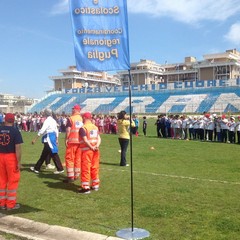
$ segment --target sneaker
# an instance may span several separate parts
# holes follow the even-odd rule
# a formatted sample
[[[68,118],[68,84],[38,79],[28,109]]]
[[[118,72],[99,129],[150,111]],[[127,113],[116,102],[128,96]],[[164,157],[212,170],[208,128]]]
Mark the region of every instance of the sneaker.
[[[16,203],[14,207],[12,208],[7,208],[7,210],[15,210],[20,208],[20,204]]]
[[[47,164],[49,165],[46,165],[46,169],[55,169],[55,166],[51,164]]]
[[[130,165],[128,164],[124,165],[119,165],[122,167],[128,167]]]
[[[7,209],[6,206],[0,206],[1,211],[2,210],[6,210]]]
[[[63,183],[70,183],[74,182],[74,179],[68,178],[66,179],[65,180],[64,178]]]
[[[52,172],[55,174],[59,174],[64,173],[64,170],[58,171],[59,170]]]
[[[90,194],[90,189],[85,189],[81,188],[83,189],[78,190],[78,193],[81,194]]]
[[[40,172],[36,170],[35,169],[34,167],[30,167],[30,170],[37,174]]]
[[[94,191],[98,191],[99,189],[99,187],[92,187],[90,188]]]

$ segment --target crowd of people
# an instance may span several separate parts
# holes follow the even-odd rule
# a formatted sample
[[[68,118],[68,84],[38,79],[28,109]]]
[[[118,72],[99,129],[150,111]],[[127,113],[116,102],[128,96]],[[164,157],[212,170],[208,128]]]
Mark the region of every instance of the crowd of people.
[[[155,123],[157,132],[157,137],[188,140],[213,141],[228,143],[236,143],[240,144],[240,116],[238,116],[236,120],[234,116],[228,116],[228,118],[225,114],[219,115],[215,114],[203,113],[203,115],[198,116],[176,115],[172,115],[166,116],[166,114],[160,114],[157,119]]]
[[[33,132],[38,132],[41,128],[46,118],[43,112],[38,113],[36,112],[34,113],[26,113],[28,114],[20,113],[16,113],[15,115],[15,119],[14,123],[15,127],[19,129],[20,131]],[[100,114],[94,115],[93,113],[92,118],[92,120],[99,130],[99,133],[113,134],[117,134],[117,116],[113,115],[106,115]],[[54,114],[53,112],[53,117],[57,122],[59,130],[59,132],[66,132],[66,129],[67,121],[70,116],[70,115],[64,113],[60,114]],[[3,112],[1,116],[0,112],[0,125],[2,121],[3,123],[4,116]]]
[[[236,143],[240,143],[240,117],[231,116],[203,113],[203,115],[189,116],[185,114],[181,115],[175,114],[177,115],[169,114],[170,115],[162,114],[158,115],[155,124],[157,133],[157,137],[162,138],[182,139],[189,140],[200,140]],[[46,118],[46,116],[42,113],[15,114],[14,126],[21,131],[37,132],[41,129]],[[100,114],[96,115],[92,114],[92,121],[98,128],[99,134],[118,134],[118,115],[106,115]],[[139,128],[141,125],[143,135],[147,136],[147,118],[145,115],[140,121],[137,115],[133,114],[132,119],[135,125],[131,128],[134,135],[138,136],[139,132]],[[67,123],[70,116],[64,113],[60,114],[53,114],[53,118],[56,120],[59,132],[65,133],[67,128]],[[4,114],[0,113],[0,126],[4,119]]]
[[[40,157],[34,166],[30,167],[31,171],[37,174],[41,173],[41,168],[44,162],[47,169],[56,169],[53,174],[59,174],[64,173],[64,169],[58,153],[58,140],[59,132],[65,133],[65,154],[66,178],[62,181],[65,183],[71,183],[80,178],[80,187],[77,191],[82,194],[89,194],[91,190],[98,191],[100,186],[99,171],[100,152],[99,147],[101,143],[101,139],[100,134],[118,134],[118,139],[121,150],[120,166],[123,167],[129,166],[126,158],[126,154],[130,138],[130,133],[138,137],[140,124],[142,127],[143,136],[147,136],[147,117],[143,116],[142,123],[134,113],[131,119],[125,111],[118,112],[117,116],[101,115],[93,115],[89,112],[81,114],[81,107],[77,104],[73,106],[71,115],[62,114],[56,116],[49,108],[40,113],[28,114],[4,114],[0,112],[0,209],[7,210],[17,209],[21,206],[16,202],[17,189],[20,178],[21,156],[21,144],[24,142],[20,131],[33,132],[37,132],[36,136],[32,141],[33,145],[40,136],[42,140],[43,148]],[[173,115],[159,114],[155,123],[157,133],[157,137],[188,140],[214,141],[240,144],[240,116],[236,117],[230,116],[205,113],[199,116]],[[54,165],[49,162],[52,160]]]
[[[101,143],[101,139],[99,129],[95,124],[91,113],[87,112],[83,114],[80,114],[81,107],[77,104],[72,107],[72,114],[66,119],[65,134],[65,142],[66,148],[65,155],[65,159],[67,174],[66,179],[62,182],[70,183],[80,178],[81,187],[77,192],[81,194],[89,194],[91,190],[98,191],[100,186],[99,171],[100,152],[99,147]],[[21,158],[21,145],[23,141],[20,130],[27,131],[31,131],[31,128],[28,128],[27,121],[24,120],[20,127],[16,119],[18,116],[11,113],[2,114],[2,120],[0,124],[0,210],[11,210],[20,208],[20,204],[17,203],[17,191],[20,178]],[[43,149],[37,162],[30,169],[33,173],[40,174],[43,163],[52,159],[57,170],[53,174],[59,174],[64,173],[64,169],[58,153],[59,149],[58,147],[59,125],[56,117],[50,109],[45,109],[39,116],[39,121],[36,121],[36,129],[37,135],[32,141],[33,145],[41,135],[43,145]],[[35,113],[33,118],[37,118]],[[32,127],[30,122],[29,127]]]

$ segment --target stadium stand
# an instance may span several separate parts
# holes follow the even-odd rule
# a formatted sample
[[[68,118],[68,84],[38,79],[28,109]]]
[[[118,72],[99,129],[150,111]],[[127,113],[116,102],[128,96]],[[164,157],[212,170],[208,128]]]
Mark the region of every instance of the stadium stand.
[[[132,91],[132,111],[135,113],[149,113],[147,114],[156,113],[191,113],[214,112],[240,112],[240,87],[236,86],[232,87],[217,87],[193,89],[166,90],[148,91]],[[75,94],[67,93],[61,93],[52,94],[33,106],[28,112],[39,112],[46,108],[50,108],[57,113],[70,113],[72,106],[76,103],[80,104],[83,112],[89,111],[93,113],[100,113],[105,114],[116,113],[122,110],[129,111],[129,101],[128,92],[112,92],[106,93],[79,93]]]

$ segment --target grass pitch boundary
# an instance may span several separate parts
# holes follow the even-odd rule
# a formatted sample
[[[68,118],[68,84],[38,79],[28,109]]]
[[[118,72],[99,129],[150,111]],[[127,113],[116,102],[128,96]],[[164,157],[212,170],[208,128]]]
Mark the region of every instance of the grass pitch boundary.
[[[158,173],[145,172],[141,171],[135,171],[134,169],[133,173],[141,174],[145,174],[154,176],[158,176],[172,178],[184,179],[198,181],[212,182],[217,183],[232,185],[240,185],[240,182],[233,182],[222,180],[211,179],[197,178],[198,177],[181,176],[168,174]],[[101,170],[116,171],[128,172],[131,170],[117,169],[101,168]]]

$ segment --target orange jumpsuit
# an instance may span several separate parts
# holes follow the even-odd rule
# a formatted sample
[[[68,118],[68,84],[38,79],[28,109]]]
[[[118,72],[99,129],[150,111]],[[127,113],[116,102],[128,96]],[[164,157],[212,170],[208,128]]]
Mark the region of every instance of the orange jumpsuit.
[[[0,153],[0,173],[1,177],[0,184],[0,206],[2,207],[6,206],[8,208],[12,208],[14,207],[16,203],[17,191],[20,178],[20,171],[16,169],[17,163],[16,154],[14,153],[4,154]]]
[[[2,126],[4,127],[0,127],[0,208],[6,208],[11,209],[16,205],[17,191],[20,178],[20,169],[18,169],[18,162],[16,152],[16,144],[20,144],[23,143],[22,137],[19,131],[13,127]]]
[[[70,133],[67,139],[67,144],[65,158],[67,174],[67,177],[72,180],[74,180],[80,177],[81,157],[81,151],[79,143],[79,130],[82,126],[83,125],[82,121],[82,117],[78,114],[74,115],[69,118],[71,125]]]
[[[95,151],[91,150],[88,145],[84,142],[80,134],[80,145],[82,153],[81,160],[81,187],[84,189],[90,189],[91,186],[93,190],[98,190],[100,182],[99,177],[99,166],[100,154],[99,150]],[[82,129],[86,132],[85,133],[88,141],[92,146],[96,146],[98,142],[99,136],[98,127],[91,123],[85,123]]]

